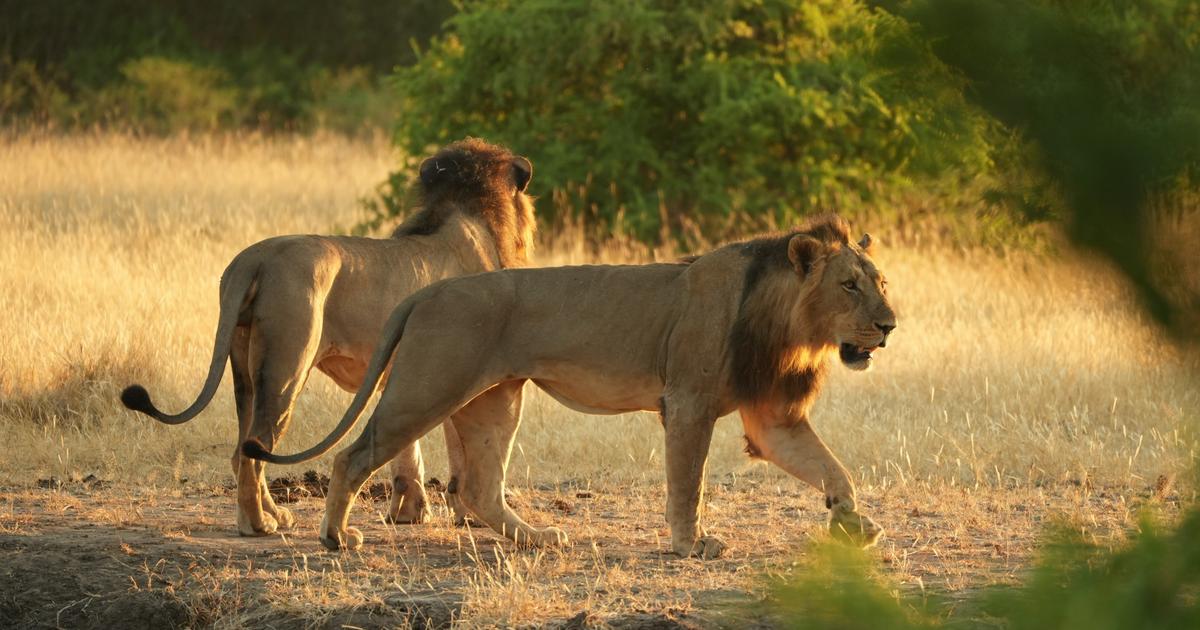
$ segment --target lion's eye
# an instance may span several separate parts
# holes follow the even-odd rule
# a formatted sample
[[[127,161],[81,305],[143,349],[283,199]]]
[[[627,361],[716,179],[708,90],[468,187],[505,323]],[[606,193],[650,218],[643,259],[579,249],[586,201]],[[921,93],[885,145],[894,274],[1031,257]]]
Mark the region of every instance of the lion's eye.
[[[848,280],[842,283],[843,288],[848,291],[853,292],[858,291],[857,286],[854,280]]]

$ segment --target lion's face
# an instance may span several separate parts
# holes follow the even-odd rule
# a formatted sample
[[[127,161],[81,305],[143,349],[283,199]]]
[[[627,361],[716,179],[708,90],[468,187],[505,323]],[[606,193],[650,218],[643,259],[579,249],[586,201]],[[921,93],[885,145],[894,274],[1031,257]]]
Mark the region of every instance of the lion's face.
[[[887,281],[866,252],[870,247],[870,235],[865,235],[858,246],[843,247],[829,257],[822,279],[821,289],[830,299],[834,307],[833,330],[840,358],[846,366],[856,370],[864,370],[870,367],[874,349],[885,347],[888,336],[896,326],[896,316],[886,294]]]
[[[886,346],[887,337],[896,326],[895,312],[888,301],[885,278],[867,253],[871,245],[871,236],[865,235],[860,243],[833,246],[814,256],[823,260],[822,264],[813,266],[811,271],[819,275],[816,286],[812,288],[815,307],[811,312],[820,312],[828,338],[823,341],[837,347],[839,356],[844,364],[851,369],[864,370],[870,367],[875,349]],[[797,243],[799,249],[816,246],[806,243]],[[793,260],[803,258],[803,251],[798,251]]]

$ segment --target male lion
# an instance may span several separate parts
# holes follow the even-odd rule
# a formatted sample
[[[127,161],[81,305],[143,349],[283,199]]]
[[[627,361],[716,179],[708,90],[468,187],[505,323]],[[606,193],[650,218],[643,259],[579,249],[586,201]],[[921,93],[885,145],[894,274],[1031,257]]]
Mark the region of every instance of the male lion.
[[[199,398],[182,413],[170,415],[156,409],[143,386],[133,385],[122,393],[123,404],[167,424],[179,424],[194,418],[211,400],[221,380],[227,357],[232,368],[241,441],[252,438],[271,446],[281,439],[289,424],[293,405],[314,366],[347,391],[357,391],[363,382],[367,361],[389,313],[401,300],[438,279],[526,264],[535,228],[532,202],[525,192],[533,171],[529,160],[475,138],[451,144],[423,162],[414,189],[418,203],[416,212],[386,239],[300,235],[271,238],[253,245],[238,254],[225,270],[220,284],[220,314],[209,372]],[[274,504],[267,489],[263,462],[242,458],[236,449],[231,461],[238,484],[238,531],[247,536],[268,535],[295,522],[289,511]],[[419,445],[412,443],[393,454],[393,490],[389,518],[395,522],[422,522],[428,515]],[[519,392],[498,391],[472,403],[461,413],[478,414],[475,410],[519,404]],[[450,423],[445,424],[453,487],[460,465],[461,447]],[[373,374],[368,391],[373,391],[382,374]]]
[[[729,245],[686,263],[507,270],[449,280],[421,290],[398,306],[388,321],[361,388],[339,426],[322,443],[296,456],[274,456],[252,439],[243,445],[245,455],[280,463],[303,462],[332,448],[356,421],[390,359],[413,372],[390,379],[362,435],[335,458],[320,537],[327,548],[356,548],[363,540],[359,530],[347,527],[348,512],[357,491],[372,472],[450,414],[461,439],[467,471],[459,496],[481,521],[519,543],[538,546],[566,544],[566,536],[557,528],[534,529],[510,509],[504,498],[506,466],[521,406],[502,406],[528,379],[571,408],[592,413],[659,410],[664,425],[668,492],[667,515],[674,553],[712,558],[722,552],[725,543],[705,534],[698,521],[707,453],[716,418],[740,409],[750,454],[773,462],[824,492],[834,534],[866,546],[875,543],[883,530],[858,512],[854,488],[846,470],[815,434],[807,415],[821,383],[827,356],[836,352],[848,367],[865,370],[896,324],[882,275],[867,254],[871,237],[852,243],[846,222],[831,216],[790,234]],[[470,414],[459,410],[483,392],[504,394]]]

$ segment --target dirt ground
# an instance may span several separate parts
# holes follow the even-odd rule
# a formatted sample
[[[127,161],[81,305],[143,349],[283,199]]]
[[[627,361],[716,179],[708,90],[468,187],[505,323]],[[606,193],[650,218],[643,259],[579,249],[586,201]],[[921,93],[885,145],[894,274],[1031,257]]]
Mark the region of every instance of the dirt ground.
[[[0,488],[0,627],[301,627],[596,626],[646,628],[780,625],[768,606],[766,581],[802,570],[805,551],[825,537],[819,494],[793,482],[732,477],[711,485],[705,524],[731,545],[726,556],[714,561],[682,560],[668,554],[661,484],[587,489],[576,484],[513,490],[509,501],[534,524],[558,524],[571,534],[573,546],[564,552],[517,551],[486,529],[453,527],[437,487],[430,487],[436,515],[430,524],[393,526],[382,523],[385,490],[379,485],[357,505],[351,521],[365,531],[366,543],[358,553],[329,553],[320,546],[315,533],[322,509],[318,475],[276,481],[277,497],[287,501],[300,523],[293,531],[267,538],[239,538],[234,527],[234,498],[227,486],[156,488],[113,486],[97,479],[41,480],[36,486]],[[861,502],[890,531],[875,552],[884,574],[905,589],[931,589],[951,597],[986,585],[1014,581],[1035,556],[1037,538],[1050,522],[1069,522],[1102,542],[1122,540],[1145,505],[1169,519],[1177,513],[1181,499],[1167,479],[1141,490],[1095,489],[1087,484],[1005,489],[916,486],[862,489]]]

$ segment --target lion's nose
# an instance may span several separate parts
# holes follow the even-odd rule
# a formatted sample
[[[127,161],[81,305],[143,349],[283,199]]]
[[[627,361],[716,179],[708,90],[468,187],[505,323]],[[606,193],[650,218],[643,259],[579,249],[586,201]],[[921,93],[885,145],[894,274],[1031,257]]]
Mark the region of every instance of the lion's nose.
[[[887,336],[896,328],[896,324],[890,324],[876,323],[875,326],[883,333],[883,338],[878,346],[882,347],[886,347]]]

